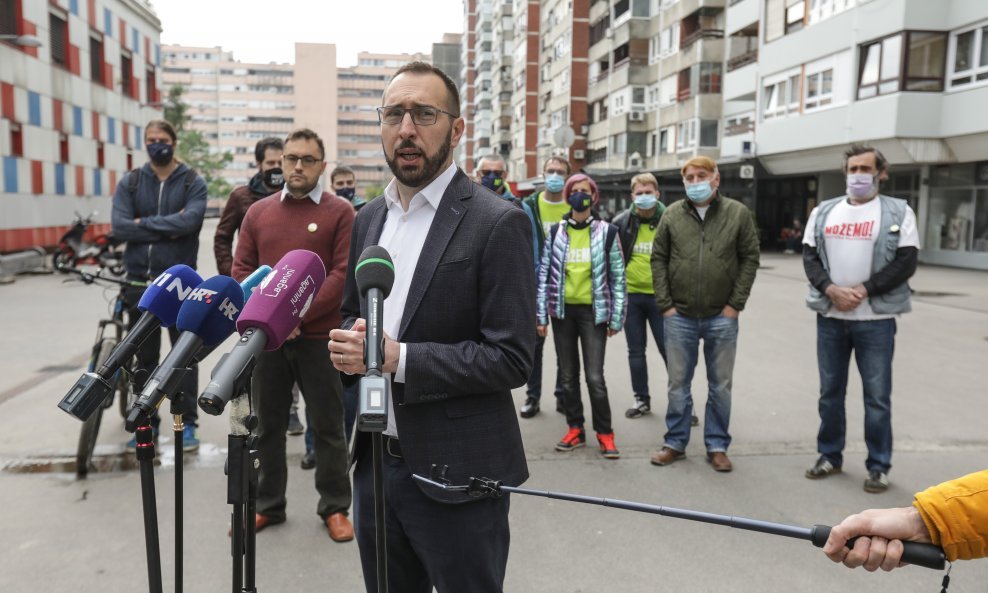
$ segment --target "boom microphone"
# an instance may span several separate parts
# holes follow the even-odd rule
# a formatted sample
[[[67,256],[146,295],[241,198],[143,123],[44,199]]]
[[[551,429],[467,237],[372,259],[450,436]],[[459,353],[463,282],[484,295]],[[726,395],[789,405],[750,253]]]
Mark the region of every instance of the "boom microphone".
[[[316,253],[304,250],[289,251],[276,265],[271,272],[261,283],[237,320],[237,328],[242,334],[234,348],[224,356],[214,369],[210,381],[198,399],[199,407],[208,414],[217,415],[222,413],[226,405],[239,391],[257,354],[262,351],[273,351],[280,347],[292,332],[301,322],[326,278],[325,265]]]
[[[149,378],[126,420],[126,429],[132,432],[149,419],[166,395],[173,395],[200,347],[219,344],[234,331],[237,317],[244,306],[243,289],[235,280],[226,276],[216,276],[203,282],[191,292],[179,311],[176,327],[181,333],[167,356]]]
[[[96,371],[85,373],[59,402],[58,407],[77,418],[84,421],[88,419],[98,406],[102,404],[113,390],[110,380],[137,352],[146,340],[161,327],[169,327],[175,324],[182,302],[203,279],[189,266],[180,264],[169,268],[157,277],[146,289],[137,306],[142,315],[123,339],[118,343]]]
[[[359,405],[357,421],[358,429],[367,432],[379,432],[385,430],[387,423],[388,382],[382,375],[384,349],[383,345],[384,333],[381,326],[383,322],[383,302],[393,287],[395,271],[390,255],[386,249],[373,244],[363,251],[354,269],[355,280],[360,293],[365,296],[367,305],[366,336],[364,347],[365,376],[360,381]]]

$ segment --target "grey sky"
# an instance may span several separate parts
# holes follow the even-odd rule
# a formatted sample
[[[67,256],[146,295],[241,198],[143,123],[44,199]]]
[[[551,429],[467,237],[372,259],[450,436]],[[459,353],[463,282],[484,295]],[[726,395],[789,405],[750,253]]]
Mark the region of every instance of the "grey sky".
[[[258,63],[294,61],[294,42],[336,43],[337,47],[337,66],[344,67],[356,65],[357,52],[403,53],[430,52],[432,43],[440,41],[444,32],[461,33],[463,28],[463,0],[400,1],[392,0],[163,0],[152,0],[152,4],[162,23],[161,43],[211,47],[218,46],[233,53],[236,60]]]

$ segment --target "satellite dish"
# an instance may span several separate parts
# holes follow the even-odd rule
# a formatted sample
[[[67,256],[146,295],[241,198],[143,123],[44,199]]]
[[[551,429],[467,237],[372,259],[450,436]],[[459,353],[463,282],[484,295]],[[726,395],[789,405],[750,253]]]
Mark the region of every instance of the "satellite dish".
[[[567,149],[573,145],[575,141],[575,132],[570,126],[562,126],[557,128],[554,134],[554,141],[557,146]]]

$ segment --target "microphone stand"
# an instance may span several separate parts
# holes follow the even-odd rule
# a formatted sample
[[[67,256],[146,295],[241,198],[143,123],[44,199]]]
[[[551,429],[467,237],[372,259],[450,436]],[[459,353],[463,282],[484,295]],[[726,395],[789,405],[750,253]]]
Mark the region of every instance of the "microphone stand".
[[[360,412],[357,419],[357,430],[371,433],[373,469],[375,534],[378,593],[388,593],[387,574],[386,527],[385,495],[383,485],[383,432],[387,426],[387,402],[390,396],[389,384],[378,368],[371,368],[360,380]]]
[[[249,412],[242,422],[248,434],[235,434],[231,432],[228,436],[228,455],[226,470],[228,478],[227,501],[232,507],[232,593],[256,593],[256,526],[255,519],[259,472],[259,452],[257,448],[258,437],[252,433],[259,419],[253,415],[250,397],[251,376],[254,365],[253,358],[236,379],[233,392],[248,399]]]
[[[160,554],[153,465],[155,454],[155,446],[153,440],[152,430],[149,422],[145,422],[136,431],[136,456],[139,463],[140,470],[148,572],[149,593],[162,593],[162,583]]]
[[[447,491],[462,492],[473,497],[500,498],[504,492],[514,493],[609,507],[720,525],[734,528],[811,541],[817,547],[823,548],[829,536],[832,527],[816,524],[811,528],[800,527],[765,521],[662,506],[636,502],[541,490],[536,490],[502,485],[500,481],[484,478],[471,477],[466,485],[453,485],[446,477],[448,465],[440,469],[433,463],[430,478],[413,473],[413,479]],[[904,550],[902,562],[942,571],[946,561],[944,551],[940,547],[930,544],[903,541]],[[856,538],[852,538],[846,545],[852,548]]]
[[[175,593],[182,593],[183,587],[183,499],[184,483],[183,476],[184,430],[182,402],[183,394],[179,388],[184,377],[192,371],[193,360],[188,367],[171,369],[161,380],[156,389],[170,399],[170,412],[173,416],[175,471]],[[149,583],[152,593],[161,593],[160,555],[156,514],[149,519],[148,503],[152,505],[152,513],[156,512],[153,469],[154,449],[153,442],[142,451],[140,431],[146,427],[150,439],[150,430],[149,415],[135,405],[128,416],[128,423],[140,418],[144,424],[137,429],[138,437],[137,457],[140,463],[145,511],[145,525],[146,541],[149,564]],[[156,566],[152,573],[152,555]]]

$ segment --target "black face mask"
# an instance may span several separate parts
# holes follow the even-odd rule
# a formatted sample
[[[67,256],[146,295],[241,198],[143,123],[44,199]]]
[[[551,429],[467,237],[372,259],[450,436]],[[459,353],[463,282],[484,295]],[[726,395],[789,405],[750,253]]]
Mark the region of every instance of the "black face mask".
[[[345,199],[349,201],[353,200],[355,196],[355,188],[351,187],[343,187],[334,191],[340,197]]]
[[[265,185],[270,188],[281,188],[284,184],[284,178],[282,168],[274,168],[266,171],[263,174],[262,180]]]
[[[153,164],[160,166],[168,165],[172,160],[174,156],[174,150],[172,146],[163,142],[155,142],[146,145],[146,147],[149,157]]]

